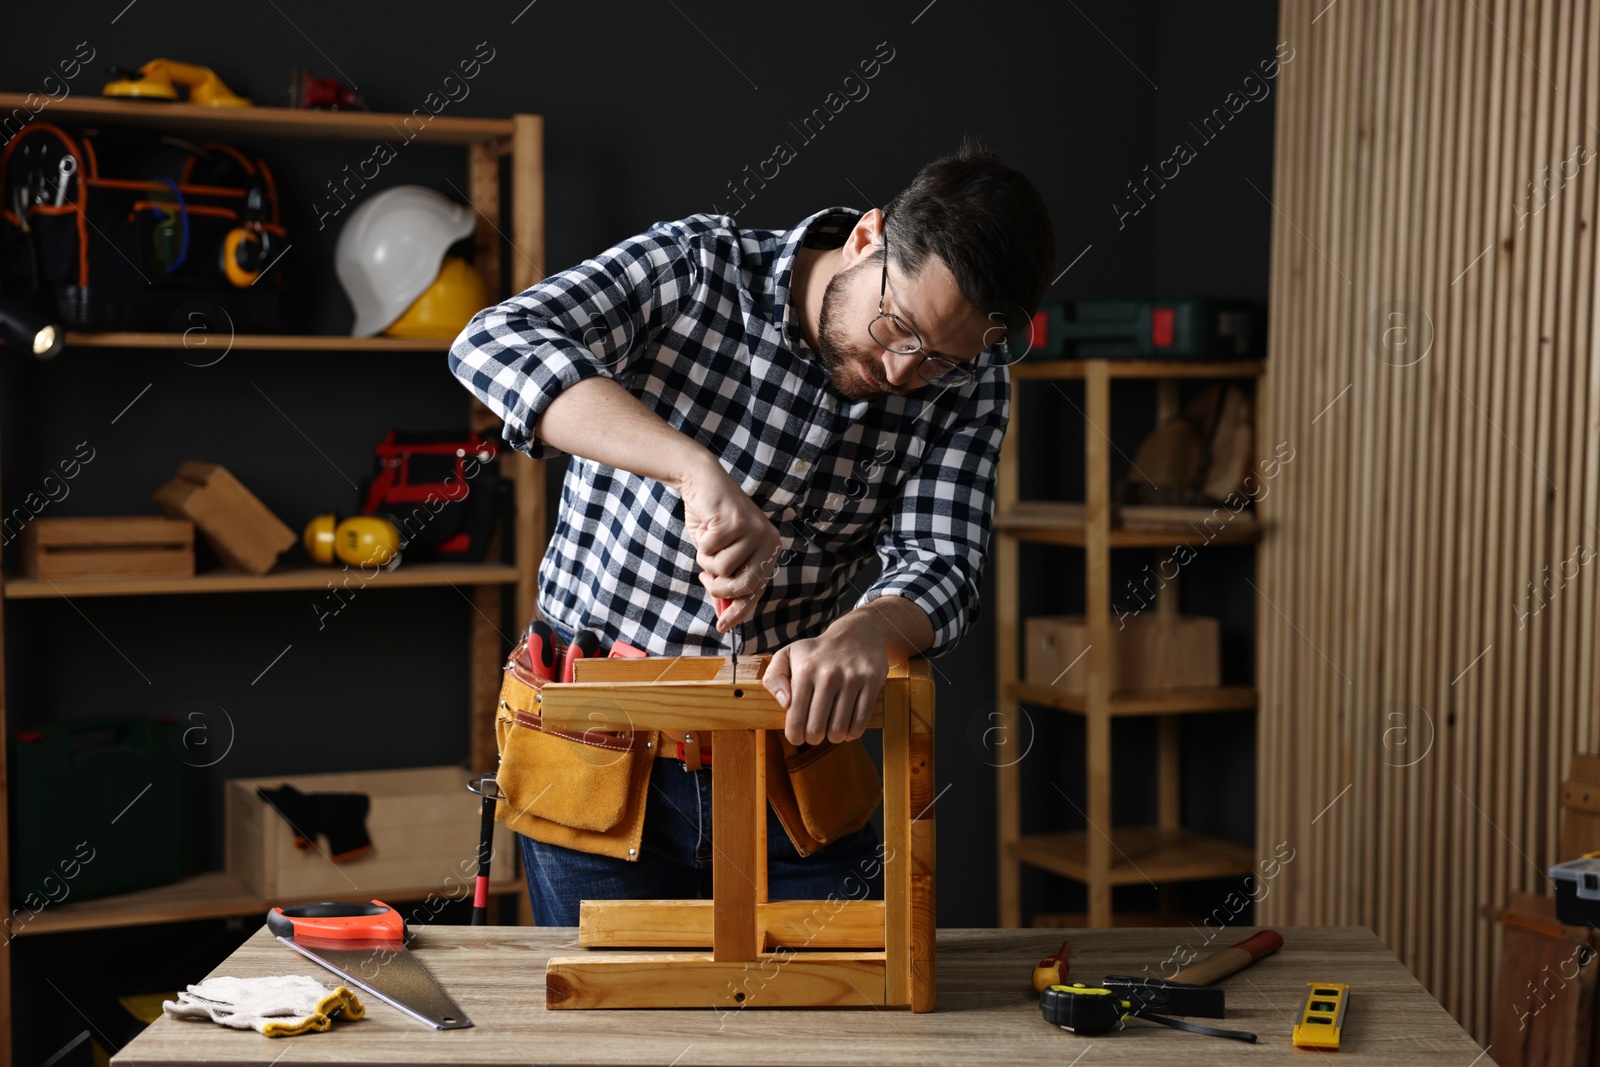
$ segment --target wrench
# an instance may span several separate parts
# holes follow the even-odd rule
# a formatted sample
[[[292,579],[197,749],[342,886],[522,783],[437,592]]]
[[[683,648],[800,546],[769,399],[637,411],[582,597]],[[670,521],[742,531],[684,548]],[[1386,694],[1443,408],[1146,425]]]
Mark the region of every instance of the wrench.
[[[58,165],[58,182],[54,198],[53,204],[58,207],[63,205],[69,183],[78,166],[76,158],[70,154],[63,156]]]

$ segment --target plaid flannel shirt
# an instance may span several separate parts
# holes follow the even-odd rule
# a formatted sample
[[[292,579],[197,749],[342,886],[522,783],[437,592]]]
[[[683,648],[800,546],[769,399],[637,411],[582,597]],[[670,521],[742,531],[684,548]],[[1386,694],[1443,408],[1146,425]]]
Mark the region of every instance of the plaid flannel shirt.
[[[902,595],[926,611],[936,635],[928,656],[948,652],[977,615],[980,578],[990,536],[997,460],[1009,413],[1009,374],[989,367],[967,386],[852,402],[833,389],[823,362],[804,343],[790,304],[791,272],[799,247],[839,247],[861,212],[832,207],[785,232],[742,228],[730,217],[704,214],[662,223],[475,315],[453,344],[447,361],[457,378],[503,420],[506,443],[538,459],[562,454],[532,436],[532,427],[560,391],[591,375],[615,379],[665,420],[709,449],[779,529],[783,540],[769,588],[744,628],[748,651],[772,651],[799,638],[816,636],[846,610],[842,598],[853,592],[859,605],[884,595]],[[719,654],[730,638],[715,631],[715,603],[699,582],[694,548],[685,535],[683,500],[660,482],[573,456],[563,484],[557,521],[538,574],[540,606],[549,619],[571,630],[590,628],[607,644],[622,639],[654,655]],[[854,581],[874,550],[883,562],[880,576],[863,590]]]

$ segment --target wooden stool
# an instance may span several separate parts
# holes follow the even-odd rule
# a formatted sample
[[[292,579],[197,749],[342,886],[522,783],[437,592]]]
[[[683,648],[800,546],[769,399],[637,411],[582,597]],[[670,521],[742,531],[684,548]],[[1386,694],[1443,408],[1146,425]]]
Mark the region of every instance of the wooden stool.
[[[736,676],[727,657],[582,660],[573,683],[545,685],[540,698],[540,716],[552,728],[711,731],[713,752],[713,900],[582,901],[579,944],[587,948],[710,948],[710,952],[594,952],[550,958],[547,968],[547,1008],[811,1007],[886,1006],[931,1012],[935,1002],[934,689],[929,663],[921,658],[892,666],[870,724],[883,730],[884,798],[883,900],[767,901],[766,732],[783,729],[784,711],[760,682],[768,656],[741,657]]]

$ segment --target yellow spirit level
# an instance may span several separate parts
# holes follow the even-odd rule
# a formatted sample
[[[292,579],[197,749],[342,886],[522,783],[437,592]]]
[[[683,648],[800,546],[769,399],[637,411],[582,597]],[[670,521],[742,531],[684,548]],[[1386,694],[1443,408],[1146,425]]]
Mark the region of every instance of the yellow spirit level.
[[[1301,1021],[1293,1027],[1293,1043],[1296,1047],[1338,1051],[1350,985],[1335,983],[1307,983],[1308,991],[1301,1015]]]

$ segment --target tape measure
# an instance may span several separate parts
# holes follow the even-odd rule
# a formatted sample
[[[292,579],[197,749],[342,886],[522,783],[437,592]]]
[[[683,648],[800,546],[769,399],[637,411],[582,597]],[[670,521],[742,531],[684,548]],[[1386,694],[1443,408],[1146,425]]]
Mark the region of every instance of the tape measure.
[[[1300,1022],[1293,1027],[1293,1043],[1295,1047],[1329,1050],[1339,1050],[1350,985],[1337,983],[1307,983],[1308,991],[1302,1010]]]
[[[1121,1028],[1126,1019],[1135,1018],[1199,1034],[1255,1042],[1257,1035],[1247,1032],[1209,1027],[1157,1014],[1158,1009],[1176,1014],[1216,1018],[1225,1017],[1223,989],[1123,976],[1106,976],[1103,986],[1090,986],[1083,983],[1053,984],[1040,992],[1041,1013],[1046,1021],[1081,1036],[1096,1036]]]

